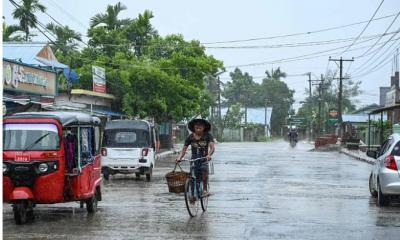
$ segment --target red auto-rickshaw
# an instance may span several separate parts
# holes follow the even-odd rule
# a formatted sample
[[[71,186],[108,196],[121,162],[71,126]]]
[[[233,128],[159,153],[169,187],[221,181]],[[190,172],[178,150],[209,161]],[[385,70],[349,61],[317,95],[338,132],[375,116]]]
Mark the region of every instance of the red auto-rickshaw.
[[[3,197],[4,201],[12,204],[16,223],[22,224],[34,218],[33,207],[37,204],[48,204],[75,201],[79,201],[82,207],[85,202],[88,213],[96,212],[97,202],[101,200],[101,161],[100,146],[101,132],[100,119],[80,112],[27,112],[5,117],[3,123]]]

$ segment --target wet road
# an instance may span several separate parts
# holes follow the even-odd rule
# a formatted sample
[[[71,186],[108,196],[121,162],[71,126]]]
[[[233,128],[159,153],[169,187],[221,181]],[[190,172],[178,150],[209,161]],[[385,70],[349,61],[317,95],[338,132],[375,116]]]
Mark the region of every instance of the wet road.
[[[68,204],[39,206],[35,209],[37,217],[34,222],[23,226],[15,226],[10,205],[4,205],[3,215],[4,219],[3,228],[5,239],[35,239],[39,238],[60,239],[249,239],[400,239],[400,205],[380,209],[375,206],[375,200],[369,197],[368,188],[368,177],[371,166],[335,152],[308,152],[311,146],[304,143],[299,144],[295,149],[291,149],[288,143],[281,141],[267,143],[228,143],[218,144],[215,159],[215,174],[211,178],[211,193],[208,212],[190,220],[185,208],[183,195],[168,194],[164,174],[171,170],[171,163],[160,163],[152,182],[138,181],[131,177],[114,177],[103,185],[103,201],[99,203],[99,211],[93,216],[89,215],[75,203]]]

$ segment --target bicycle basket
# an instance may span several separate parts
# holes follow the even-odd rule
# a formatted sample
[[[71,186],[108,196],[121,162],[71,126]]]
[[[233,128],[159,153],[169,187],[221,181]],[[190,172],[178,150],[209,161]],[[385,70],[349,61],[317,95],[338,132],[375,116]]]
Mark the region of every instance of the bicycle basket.
[[[190,174],[187,172],[183,171],[179,164],[176,164],[174,169],[173,171],[166,174],[165,177],[166,178],[169,191],[169,192],[174,193],[179,193],[184,192],[185,183]],[[180,166],[179,167],[181,171],[174,171],[176,170],[176,166]]]

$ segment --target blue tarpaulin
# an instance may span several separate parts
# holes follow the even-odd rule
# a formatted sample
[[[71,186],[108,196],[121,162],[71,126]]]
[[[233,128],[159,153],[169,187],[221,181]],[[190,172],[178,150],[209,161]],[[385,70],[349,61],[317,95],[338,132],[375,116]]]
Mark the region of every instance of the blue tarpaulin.
[[[79,83],[79,75],[73,70],[69,68],[64,68],[63,72],[65,77],[67,80],[69,82],[73,84]]]

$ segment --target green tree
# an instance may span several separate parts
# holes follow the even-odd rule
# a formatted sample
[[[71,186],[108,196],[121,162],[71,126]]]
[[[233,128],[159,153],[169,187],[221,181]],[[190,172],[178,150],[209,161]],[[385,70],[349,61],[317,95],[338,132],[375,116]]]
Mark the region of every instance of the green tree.
[[[94,16],[90,19],[90,27],[92,28],[96,27],[100,24],[105,24],[105,27],[109,30],[114,30],[120,28],[125,25],[129,24],[130,20],[128,19],[119,19],[118,16],[122,11],[127,9],[126,6],[118,2],[117,4],[113,5],[108,5],[106,11],[106,13],[99,13]]]
[[[252,76],[250,76],[247,72],[243,73],[239,68],[235,68],[235,70],[229,74],[232,80],[232,81],[227,83],[223,91],[223,95],[227,100],[228,105],[231,105],[237,103],[241,104],[245,109],[245,122],[247,122],[247,108],[254,105],[255,101],[254,97],[257,89],[257,84],[253,80]]]
[[[37,21],[38,23],[35,13],[39,11],[41,12],[45,12],[46,8],[44,5],[40,4],[38,0],[22,0],[22,5],[21,5],[14,10],[12,14],[14,18],[19,20],[19,25],[21,28],[25,33],[25,41],[29,41],[30,32],[30,28],[32,28],[36,27]]]
[[[107,24],[108,27],[102,27],[94,22],[107,22],[92,19],[92,27],[88,30],[89,46],[80,50],[78,55],[72,55],[76,60],[71,63],[80,75],[80,83],[72,87],[88,89],[92,89],[92,77],[91,66],[96,65],[106,69],[107,92],[115,95],[118,99],[114,103],[115,110],[121,110],[132,116],[145,117],[152,117],[159,121],[179,121],[198,115],[207,116],[210,107],[213,103],[212,96],[207,88],[207,80],[206,76],[213,75],[223,68],[223,63],[205,53],[205,48],[196,40],[189,41],[185,40],[182,35],[168,35],[164,37],[159,36],[151,23],[153,16],[150,11],[146,11],[135,18],[130,20],[128,24]],[[112,15],[115,23],[119,21],[117,12],[108,8],[107,14],[97,14],[95,19],[106,18],[105,15]],[[69,59],[70,54],[68,54],[64,59]]]
[[[324,76],[323,86],[321,90],[321,95],[320,97],[319,87],[315,88],[310,99],[309,95],[309,91],[310,90],[306,89],[307,98],[297,112],[297,116],[306,118],[307,122],[315,126],[322,126],[326,121],[328,117],[328,111],[332,109],[337,109],[338,103],[338,87],[337,80],[333,78],[335,74],[330,71]],[[350,78],[350,79],[343,81],[343,97],[342,101],[343,113],[355,111],[356,107],[352,98],[357,97],[361,92],[360,87],[361,81],[355,81]],[[318,113],[318,104],[320,101],[322,103],[321,108],[321,114],[319,119]],[[320,121],[318,123],[318,118]]]
[[[77,41],[81,41],[81,34],[71,29],[67,26],[59,26],[52,23],[46,24],[46,28],[53,33],[54,33],[57,38],[53,47],[54,52],[56,52],[60,51],[60,53],[64,55],[76,49],[78,45]]]
[[[5,42],[18,41],[22,41],[25,39],[22,37],[17,35],[16,33],[19,31],[21,31],[21,27],[18,25],[6,25],[6,24],[4,21],[2,26],[3,28],[3,41]]]
[[[236,129],[240,127],[243,118],[245,113],[244,112],[242,109],[242,107],[238,102],[237,104],[233,104],[229,107],[227,112],[225,116],[224,123],[224,127],[227,128]]]
[[[143,14],[139,14],[137,18],[130,22],[126,30],[127,38],[134,47],[136,56],[141,56],[144,48],[148,47],[149,42],[158,35],[157,31],[155,30],[150,21],[154,16],[152,12],[146,9]]]
[[[258,96],[262,96],[261,99],[265,102],[259,102],[258,105],[263,106],[267,105],[273,107],[271,118],[271,130],[274,135],[280,135],[280,131],[286,124],[286,120],[289,114],[291,107],[294,102],[293,96],[294,94],[294,90],[290,90],[285,82],[279,80],[287,75],[278,68],[277,70],[272,69],[271,72],[267,71],[266,72],[267,77],[263,79],[263,81],[259,90]]]
[[[280,80],[282,78],[286,78],[286,73],[282,72],[280,69],[280,68],[279,66],[276,70],[272,69],[271,70],[271,71],[266,70],[266,78],[269,79]]]

